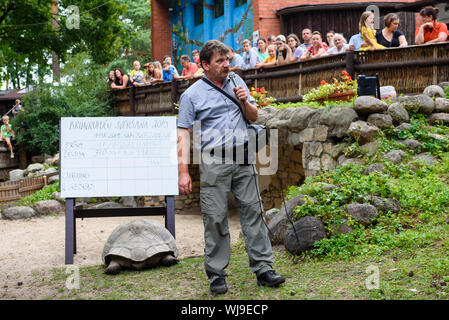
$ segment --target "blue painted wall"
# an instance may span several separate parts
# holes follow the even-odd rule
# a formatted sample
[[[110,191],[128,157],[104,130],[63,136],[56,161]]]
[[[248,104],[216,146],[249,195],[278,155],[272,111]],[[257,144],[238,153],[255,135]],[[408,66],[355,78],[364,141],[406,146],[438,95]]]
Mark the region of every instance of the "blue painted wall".
[[[224,15],[215,18],[213,9],[214,5],[214,0],[177,0],[170,17],[172,28],[172,52],[173,60],[178,63],[178,67],[180,67],[179,62],[181,55],[186,54],[191,55],[192,50],[201,48],[208,40],[217,39],[232,47],[237,52],[241,52],[242,42],[245,39],[252,39],[253,27],[253,15],[252,0],[247,0],[245,4],[236,7],[236,0],[224,0]],[[203,23],[199,25],[195,26],[195,4],[203,4]]]

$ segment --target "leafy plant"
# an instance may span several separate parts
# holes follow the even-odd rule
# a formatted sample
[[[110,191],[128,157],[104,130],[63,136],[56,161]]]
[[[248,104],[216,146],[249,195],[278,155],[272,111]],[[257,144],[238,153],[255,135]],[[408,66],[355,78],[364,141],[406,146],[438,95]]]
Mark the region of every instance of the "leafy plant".
[[[270,104],[276,101],[275,97],[267,96],[268,92],[269,91],[266,91],[264,87],[260,88],[257,88],[251,87],[250,94],[250,96],[254,98],[259,108],[263,107],[266,104]]]
[[[328,83],[324,80],[321,81],[320,86],[311,90],[303,96],[303,100],[307,102],[312,101],[319,101],[323,102],[327,100],[331,94],[347,92],[357,93],[357,81],[352,79],[347,72],[343,70],[339,81],[336,77],[332,78],[332,82]]]

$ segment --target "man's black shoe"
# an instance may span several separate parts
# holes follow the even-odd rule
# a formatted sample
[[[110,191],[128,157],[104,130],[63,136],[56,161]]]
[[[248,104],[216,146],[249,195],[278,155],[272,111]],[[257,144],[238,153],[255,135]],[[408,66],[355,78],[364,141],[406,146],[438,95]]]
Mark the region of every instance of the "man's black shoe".
[[[258,276],[257,277],[257,284],[260,285],[272,287],[277,287],[281,284],[285,282],[285,278],[277,274],[276,274],[274,270],[270,270],[265,272]]]
[[[225,294],[228,290],[225,279],[221,277],[216,279],[210,284],[210,289],[213,295],[214,294]]]

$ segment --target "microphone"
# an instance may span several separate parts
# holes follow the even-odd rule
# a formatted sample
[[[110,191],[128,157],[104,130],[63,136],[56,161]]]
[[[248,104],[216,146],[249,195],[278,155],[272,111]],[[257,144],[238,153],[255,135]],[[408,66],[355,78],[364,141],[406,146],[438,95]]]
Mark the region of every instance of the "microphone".
[[[235,80],[235,73],[231,71],[230,73],[229,71],[229,77],[230,79],[233,83],[234,87],[237,87],[237,84]]]

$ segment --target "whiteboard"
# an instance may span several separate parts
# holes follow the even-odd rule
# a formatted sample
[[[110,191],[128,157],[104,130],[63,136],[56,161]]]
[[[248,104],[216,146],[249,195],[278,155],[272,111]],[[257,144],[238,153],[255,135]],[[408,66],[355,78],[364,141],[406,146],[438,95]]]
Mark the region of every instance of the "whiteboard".
[[[61,197],[65,198],[86,197],[97,197],[178,195],[177,137],[176,116],[167,117],[71,117],[61,118],[60,125],[60,179]]]

